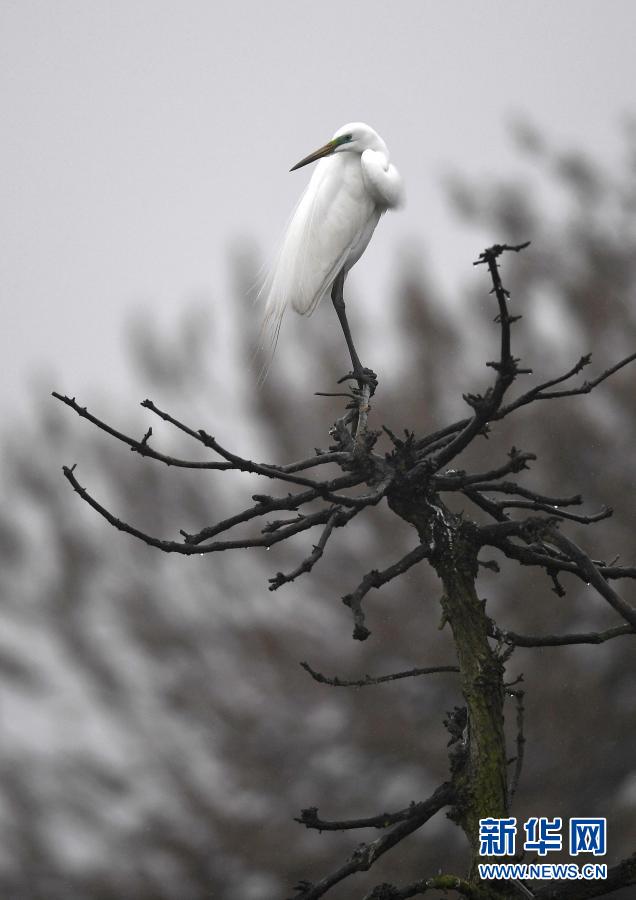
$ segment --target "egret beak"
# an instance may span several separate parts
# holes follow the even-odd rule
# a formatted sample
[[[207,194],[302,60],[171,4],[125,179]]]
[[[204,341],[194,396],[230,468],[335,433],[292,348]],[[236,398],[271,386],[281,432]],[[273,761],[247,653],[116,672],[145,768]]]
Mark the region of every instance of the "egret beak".
[[[292,172],[334,152],[339,143],[337,140],[332,140],[320,148],[304,158],[290,169],[290,172]]]

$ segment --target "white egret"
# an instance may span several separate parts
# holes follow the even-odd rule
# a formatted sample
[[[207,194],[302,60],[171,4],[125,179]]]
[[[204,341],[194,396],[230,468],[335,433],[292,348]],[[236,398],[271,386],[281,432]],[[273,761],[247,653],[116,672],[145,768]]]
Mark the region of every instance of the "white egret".
[[[343,290],[345,277],[364,252],[381,216],[386,210],[400,205],[403,193],[401,176],[390,162],[387,146],[381,137],[368,125],[356,121],[338,129],[332,139],[292,167],[291,172],[315,161],[320,160],[289,222],[276,263],[262,290],[266,297],[263,327],[275,349],[283,316],[288,306],[301,315],[311,315],[329,290],[343,330],[352,361],[353,375],[359,383],[375,381],[373,373],[363,368],[355,350],[346,317]]]

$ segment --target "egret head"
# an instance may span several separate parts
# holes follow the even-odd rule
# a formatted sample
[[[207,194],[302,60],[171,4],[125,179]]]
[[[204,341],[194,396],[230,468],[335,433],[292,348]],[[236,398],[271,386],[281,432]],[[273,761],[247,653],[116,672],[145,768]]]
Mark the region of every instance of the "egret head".
[[[321,147],[298,162],[290,171],[298,169],[323,157],[342,152],[350,152],[361,154],[367,149],[378,150],[388,155],[386,145],[374,129],[364,123],[354,122],[345,125],[338,129],[331,140]]]

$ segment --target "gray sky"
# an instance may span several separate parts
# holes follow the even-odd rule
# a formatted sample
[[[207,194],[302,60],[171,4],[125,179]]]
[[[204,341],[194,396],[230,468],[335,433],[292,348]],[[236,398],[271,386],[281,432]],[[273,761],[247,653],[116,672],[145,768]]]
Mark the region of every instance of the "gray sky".
[[[0,286],[2,304],[0,410],[18,409],[34,371],[46,376],[45,384],[81,396],[94,386],[117,393],[127,379],[122,322],[139,305],[167,328],[190,297],[205,295],[214,304],[230,303],[227,254],[241,237],[250,237],[268,258],[309,172],[287,173],[288,168],[347,121],[361,119],[380,131],[406,181],[408,206],[400,215],[387,215],[354,275],[366,302],[380,303],[389,296],[391,261],[405,238],[425,244],[432,275],[448,284],[470,277],[470,254],[493,235],[466,238],[445,209],[440,179],[449,169],[475,174],[509,170],[515,158],[505,131],[506,117],[519,112],[564,147],[579,146],[608,161],[618,158],[620,117],[634,111],[636,4],[629,0],[411,2],[311,0],[209,2],[0,0],[2,140],[0,144]]]

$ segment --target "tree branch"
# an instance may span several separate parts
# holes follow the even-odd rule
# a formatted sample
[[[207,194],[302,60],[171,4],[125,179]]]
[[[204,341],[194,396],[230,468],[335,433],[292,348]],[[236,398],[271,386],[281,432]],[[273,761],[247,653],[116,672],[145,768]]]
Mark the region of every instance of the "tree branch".
[[[490,421],[499,421],[518,409],[536,400],[551,399],[559,399],[565,396],[575,396],[588,393],[593,389],[636,359],[636,352],[624,358],[613,366],[607,369],[595,378],[568,392],[554,392],[548,393],[545,389],[564,381],[576,374],[591,361],[591,354],[581,358],[576,365],[563,375],[542,383],[521,395],[510,403],[501,407],[490,417]],[[416,441],[413,448],[424,457],[437,448],[439,442],[444,443],[446,438],[450,438],[468,427],[473,420],[469,418],[464,418]]]
[[[504,643],[518,647],[553,647],[582,644],[600,644],[617,637],[636,634],[636,629],[629,624],[617,626],[598,632],[587,632],[558,635],[553,634],[543,635],[523,635],[516,632],[503,629],[493,623],[492,636]]]
[[[384,829],[401,821],[407,820],[421,813],[421,807],[430,801],[424,801],[424,803],[417,803],[413,802],[406,808],[393,813],[383,813],[375,816],[357,819],[334,821],[319,819],[318,814],[318,807],[312,807],[301,810],[301,815],[294,820],[310,829],[324,831],[336,831],[353,830],[363,828],[373,828]]]
[[[489,482],[510,473],[517,473],[528,468],[527,462],[536,460],[536,454],[527,452],[522,452],[513,446],[509,453],[509,461],[501,466],[484,473],[477,473],[469,475],[462,471],[454,472],[450,469],[442,475],[436,474],[432,480],[436,488],[442,491],[451,491],[460,490],[469,485],[473,486],[481,482]]]
[[[123,443],[127,444],[131,450],[138,453],[142,456],[159,461],[169,466],[193,469],[224,470],[234,468],[230,462],[218,462],[190,461],[163,454],[153,449],[147,442],[152,430],[147,431],[145,438],[141,440],[137,440],[113,428],[89,412],[86,407],[80,406],[75,399],[58,393],[54,391],[51,395],[65,404],[75,411],[79,416],[86,419],[98,428]]]
[[[516,495],[535,501],[539,503],[544,503],[552,507],[559,507],[577,505],[581,505],[583,501],[583,497],[579,494],[566,497],[553,497],[535,492],[513,482],[504,482],[494,483],[478,481],[471,483],[471,490],[479,492],[486,491]]]
[[[337,687],[362,687],[384,683],[405,678],[438,673],[459,672],[459,665],[448,665],[417,668],[387,675],[374,677],[367,675],[358,680],[344,680],[337,676],[331,677],[326,676],[312,669],[307,662],[299,663],[310,675],[317,682]]]
[[[273,498],[269,496],[256,494],[251,497],[257,502],[253,507],[247,509],[212,526],[208,526],[193,534],[181,531],[187,543],[198,544],[235,526],[275,511],[287,510],[296,511],[301,507],[321,498],[321,494],[315,488],[296,494],[289,494],[283,498]],[[346,475],[328,482],[330,488],[335,489],[352,486],[359,484],[359,480],[356,476]],[[329,496],[335,496],[329,490]]]
[[[531,500],[494,501],[490,497],[490,501],[503,512],[509,509],[527,509],[539,512],[546,512],[551,514],[551,518],[557,519],[574,521],[583,524],[592,524],[608,518],[613,515],[613,509],[610,507],[604,507],[597,513],[587,515],[577,514],[564,510],[555,509],[555,505]],[[471,494],[471,498],[473,498],[474,490]]]
[[[553,527],[555,523],[556,516],[545,518],[536,516],[520,520],[512,520],[508,519],[491,524],[476,526],[476,533],[477,541],[480,546],[488,545],[498,547],[510,537],[519,537],[527,543],[545,536],[547,532],[554,533]]]
[[[370,843],[359,845],[348,860],[334,872],[314,884],[304,881],[296,885],[298,892],[291,900],[316,900],[324,895],[329,889],[355,872],[366,871],[385,853],[409,835],[417,830],[443,807],[454,802],[454,791],[448,782],[439,787],[429,799],[420,803],[418,813],[397,824],[387,833]]]
[[[431,463],[433,469],[438,470],[461,452],[495,415],[501,404],[503,397],[515,378],[521,371],[511,354],[510,345],[510,325],[519,317],[510,317],[507,306],[508,292],[503,286],[499,272],[497,259],[505,251],[518,252],[528,246],[529,241],[515,246],[503,245],[495,245],[482,252],[475,265],[484,264],[488,267],[499,308],[498,320],[501,327],[501,337],[500,358],[498,362],[489,364],[496,372],[495,384],[488,390],[484,396],[469,394],[463,397],[475,411],[474,416],[457,436],[434,456]]]
[[[508,558],[512,559],[525,566],[539,567],[544,568],[549,577],[554,581],[560,572],[567,572],[575,575],[585,581],[583,574],[576,563],[566,558],[558,551],[541,543],[525,546],[514,543],[506,538],[493,544]],[[636,579],[636,567],[608,565],[601,561],[594,560],[594,564],[605,579]],[[564,595],[561,588],[558,592],[560,596]]]
[[[173,552],[185,555],[194,555],[236,549],[259,547],[269,547],[305,530],[327,521],[331,513],[331,509],[325,509],[307,516],[274,533],[259,538],[221,541],[196,545],[160,539],[146,533],[119,519],[92,497],[85,488],[80,485],[74,474],[75,466],[71,467],[63,466],[64,475],[81,498],[114,527],[139,539],[145,543],[169,553]]]
[[[309,572],[322,556],[326,545],[334,529],[345,525],[360,511],[355,508],[344,513],[340,507],[335,507],[325,525],[318,543],[314,545],[311,553],[291,572],[287,574],[279,572],[269,579],[269,591],[275,591],[283,585],[292,582],[301,575]]]
[[[280,468],[264,464],[260,464],[233,453],[225,448],[213,437],[203,429],[195,430],[186,425],[164,411],[160,410],[151,400],[147,399],[140,404],[143,406],[219,455],[231,464],[231,468],[245,472],[262,475],[269,478],[317,489],[324,496],[322,483],[284,471]],[[299,468],[297,463],[295,471]]]
[[[372,570],[364,576],[360,584],[353,592],[343,596],[342,600],[352,611],[354,618],[354,638],[358,640],[366,640],[371,632],[366,628],[364,615],[361,604],[363,599],[372,588],[379,588],[401,574],[407,571],[414,565],[429,555],[430,551],[427,546],[420,544],[395,564],[382,571]]]
[[[515,761],[515,768],[508,792],[508,806],[511,807],[513,799],[518,787],[520,780],[523,766],[525,745],[526,741],[524,734],[524,715],[525,709],[523,704],[525,692],[519,689],[513,689],[508,687],[505,692],[515,699],[517,709],[516,716],[517,732],[516,739],[517,755]]]
[[[581,577],[588,583],[592,584],[601,595],[632,627],[636,627],[636,609],[621,598],[609,584],[592,560],[579,546],[556,530],[552,530],[549,535],[550,541],[554,543],[576,563]]]

